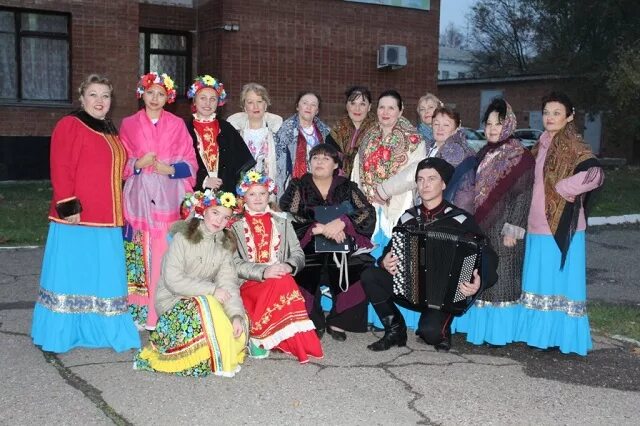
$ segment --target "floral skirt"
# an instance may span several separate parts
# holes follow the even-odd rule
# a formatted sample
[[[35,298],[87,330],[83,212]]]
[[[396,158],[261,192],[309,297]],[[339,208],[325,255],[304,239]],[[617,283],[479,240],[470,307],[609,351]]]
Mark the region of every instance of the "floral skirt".
[[[315,332],[315,328],[307,313],[304,299],[295,281],[291,275],[287,275],[281,278],[271,278],[261,282],[255,281],[246,281],[240,288],[243,302],[251,323],[250,334],[253,343],[268,350],[277,349],[293,355],[302,363],[308,362],[310,356],[322,359],[323,353],[320,341]]]
[[[147,231],[135,230],[130,240],[124,240],[127,274],[128,299],[130,310],[135,322],[141,326],[155,326],[158,319],[153,302],[155,298],[155,292],[160,276],[162,259],[168,247],[166,231],[160,230]]]
[[[245,359],[246,337],[245,333],[234,339],[232,324],[218,301],[212,296],[198,296],[179,301],[173,308],[160,316],[155,330],[150,335],[149,344],[136,354],[134,362],[134,369],[170,373],[182,376],[205,376],[210,374],[231,377],[237,373]]]

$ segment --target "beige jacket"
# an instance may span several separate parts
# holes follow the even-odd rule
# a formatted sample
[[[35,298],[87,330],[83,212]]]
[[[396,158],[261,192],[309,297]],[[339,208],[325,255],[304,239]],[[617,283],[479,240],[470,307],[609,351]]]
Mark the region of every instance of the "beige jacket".
[[[283,121],[282,117],[272,113],[266,112],[263,118],[263,127],[267,127],[269,131],[267,136],[268,148],[267,158],[256,158],[257,165],[256,167],[262,172],[266,171],[268,176],[275,180],[277,171],[276,168],[276,156],[274,135],[280,128]],[[245,129],[249,128],[249,122],[247,113],[243,112],[239,112],[230,116],[227,120],[240,134],[244,138],[244,133]]]
[[[205,295],[213,295],[216,289],[221,288],[227,290],[231,296],[228,302],[223,305],[226,315],[231,319],[235,316],[245,319],[245,312],[239,290],[239,282],[233,260],[233,251],[234,244],[224,232],[210,233],[202,221],[191,239],[187,239],[187,232],[188,222],[180,221],[173,225],[170,232],[174,236],[163,259],[161,276],[156,291],[155,302],[156,309],[159,315],[168,311],[179,301],[186,298]]]
[[[281,243],[277,255],[277,262],[289,264],[293,269],[292,276],[305,267],[305,256],[303,251],[300,246],[299,242],[290,220],[284,214],[278,213],[272,213],[272,222],[279,233],[281,237]],[[265,264],[255,263],[248,260],[247,245],[244,233],[244,224],[245,218],[233,224],[231,229],[238,241],[238,249],[234,255],[234,260],[238,275],[241,280],[246,280],[263,281],[265,271],[270,264]]]

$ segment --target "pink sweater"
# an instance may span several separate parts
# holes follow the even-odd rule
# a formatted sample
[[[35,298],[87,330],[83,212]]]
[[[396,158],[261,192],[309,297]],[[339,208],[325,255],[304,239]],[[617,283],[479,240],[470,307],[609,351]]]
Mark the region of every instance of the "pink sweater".
[[[552,138],[550,134],[545,131],[540,138],[540,143],[538,153],[536,159],[534,183],[532,198],[528,220],[528,232],[534,234],[540,234],[551,235],[551,231],[546,218],[545,211],[545,203],[544,180],[543,169],[547,154]],[[603,184],[599,176],[588,183],[584,183],[585,178],[587,171],[584,171],[559,181],[556,185],[555,189],[566,201],[573,201],[573,197],[592,190]],[[582,231],[586,229],[586,222],[583,208],[581,208],[577,226],[577,231]],[[603,173],[600,169],[599,173]]]

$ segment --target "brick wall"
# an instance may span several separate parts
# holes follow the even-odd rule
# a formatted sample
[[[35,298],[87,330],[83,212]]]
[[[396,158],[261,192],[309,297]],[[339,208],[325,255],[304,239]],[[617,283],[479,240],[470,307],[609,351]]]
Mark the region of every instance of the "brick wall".
[[[529,128],[529,111],[541,111],[541,98],[553,90],[562,90],[566,80],[544,80],[539,81],[505,82],[473,84],[473,83],[452,85],[446,84],[440,84],[438,88],[438,95],[445,104],[453,107],[460,113],[463,126],[474,128],[481,128],[480,114],[485,112],[480,110],[481,94],[482,90],[501,90],[506,101],[512,106],[518,122],[518,128]]]
[[[143,3],[132,0],[0,0],[0,6],[71,13],[71,87],[74,92],[72,105],[35,106],[26,104],[0,105],[0,139],[17,136],[49,136],[55,124],[61,117],[79,106],[75,91],[84,77],[93,72],[106,74],[113,81],[115,97],[112,109],[113,120],[119,125],[123,117],[138,111],[139,105],[134,95],[139,66],[138,32],[140,27],[193,32],[193,56],[192,71],[194,75],[208,73],[222,79],[231,98],[222,111],[222,117],[240,110],[239,93],[243,84],[253,81],[266,85],[272,98],[271,111],[287,117],[295,112],[294,103],[297,93],[302,90],[315,90],[324,99],[320,117],[331,126],[344,112],[344,91],[350,84],[368,85],[375,99],[381,91],[395,87],[405,98],[405,115],[415,120],[416,101],[424,92],[436,90],[440,0],[432,0],[430,11],[371,5],[335,0],[200,0],[190,7]],[[381,44],[407,45],[408,65],[400,70],[376,70],[376,53]],[[190,114],[189,104],[183,100],[166,108],[182,116]],[[239,25],[239,32],[227,32],[218,27],[230,23]]]
[[[439,0],[432,1],[432,10],[428,11],[371,5],[334,0],[242,0],[204,0],[198,6],[199,61],[197,72],[210,73],[222,79],[230,95],[230,101],[224,108],[224,116],[239,110],[239,91],[244,83],[255,81],[265,85],[269,91],[273,104],[270,110],[286,117],[295,112],[294,105],[296,94],[302,90],[316,90],[323,99],[321,118],[331,124],[344,113],[344,89],[353,84],[366,84],[376,97],[382,90],[396,88],[407,101],[406,115],[413,119],[417,99],[427,91],[436,89],[439,23]],[[407,46],[408,64],[405,68],[393,71],[376,69],[376,53],[380,44],[398,44]],[[240,28],[238,32],[227,32],[215,28],[225,23],[237,23]]]
[[[114,84],[115,99],[112,108],[114,118],[118,123],[123,117],[138,109],[135,97],[125,96],[135,91],[135,78],[138,68],[138,4],[129,0],[87,0],[82,2],[69,0],[52,1],[30,0],[2,0],[0,5],[19,8],[27,8],[36,10],[66,12],[71,13],[71,82],[73,106],[52,106],[33,107],[18,105],[4,106],[0,103],[0,136],[49,136],[56,122],[64,115],[78,106],[76,90],[83,78],[94,72],[106,74]]]

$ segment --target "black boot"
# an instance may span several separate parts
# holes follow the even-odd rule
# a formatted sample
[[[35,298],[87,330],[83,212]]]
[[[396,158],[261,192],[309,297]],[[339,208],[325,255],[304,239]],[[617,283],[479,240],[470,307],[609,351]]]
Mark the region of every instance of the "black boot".
[[[439,352],[441,351],[446,352],[450,351],[451,345],[451,334],[449,334],[439,343],[434,345],[435,350]]]
[[[385,332],[383,337],[375,343],[367,346],[368,349],[374,351],[385,351],[396,345],[400,347],[406,346],[407,336],[407,328],[403,317],[395,304],[391,300],[373,304],[374,309],[379,316],[384,327]]]

